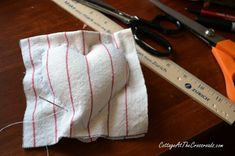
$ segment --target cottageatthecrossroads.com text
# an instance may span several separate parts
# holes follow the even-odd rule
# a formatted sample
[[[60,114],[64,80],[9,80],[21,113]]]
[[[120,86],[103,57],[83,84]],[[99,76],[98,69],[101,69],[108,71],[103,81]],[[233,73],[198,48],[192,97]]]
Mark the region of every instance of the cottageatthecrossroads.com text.
[[[168,148],[170,150],[174,148],[222,148],[225,146],[222,144],[216,144],[212,142],[212,143],[205,144],[199,143],[194,142],[196,141],[190,142],[186,141],[180,142],[179,140],[179,142],[174,144],[170,143],[166,143],[162,141],[163,142],[160,142],[158,147],[161,148]]]

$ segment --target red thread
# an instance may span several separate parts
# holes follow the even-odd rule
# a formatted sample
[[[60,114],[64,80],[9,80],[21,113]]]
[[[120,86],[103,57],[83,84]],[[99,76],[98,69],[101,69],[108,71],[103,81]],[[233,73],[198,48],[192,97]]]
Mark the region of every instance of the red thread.
[[[122,136],[126,139],[131,138],[137,138],[143,135],[146,135],[146,133],[137,133],[137,134],[125,136]],[[120,136],[119,135],[119,137],[120,137]]]
[[[93,92],[91,83],[90,74],[89,65],[86,55],[85,57],[87,69],[87,74],[89,82],[90,93],[90,97],[91,101],[90,103],[91,107],[89,117],[87,126],[88,130],[88,135],[90,139],[91,142],[92,140],[90,133],[90,122],[92,114],[93,108]]]
[[[112,96],[114,85],[114,68],[113,64],[112,57],[109,50],[108,49],[105,45],[106,44],[103,44],[101,40],[101,36],[99,32],[99,39],[101,43],[106,50],[110,59],[112,74],[112,79],[111,90],[109,99],[108,104],[108,110],[107,125],[107,132],[108,134],[107,135],[109,136],[109,125],[110,111],[110,104]]]
[[[35,73],[35,67],[33,61],[31,50],[31,47],[29,37],[28,39],[29,55],[32,68],[33,68],[32,75],[32,86],[35,98],[34,111],[33,109],[32,118],[33,134],[33,145],[35,148],[36,144],[36,133],[35,120],[34,122],[35,118],[35,114],[37,106],[37,93],[35,87],[34,77]]]
[[[126,119],[126,133],[127,137],[129,132],[128,131],[128,106],[126,105],[128,105],[127,90],[127,84],[128,74],[128,70],[127,66],[128,68],[127,64],[128,65],[126,62],[126,77],[125,92],[125,109],[126,117],[125,115]]]
[[[55,103],[55,96],[53,88],[51,82],[49,72],[48,66],[49,58],[50,45],[50,41],[48,35],[45,37],[47,37],[48,49],[47,48],[46,63],[46,68],[47,76],[50,88],[53,95],[53,103]],[[55,105],[53,105],[54,122],[55,134],[55,142],[57,142],[57,118]]]
[[[70,97],[72,108],[72,115],[70,123],[70,138],[72,135],[73,119],[74,117],[75,111],[73,98],[71,85],[70,80],[69,70],[68,65],[68,57],[69,47],[69,43],[68,38],[66,32],[64,33],[67,44],[66,53],[66,71],[68,83],[69,89]]]
[[[82,35],[83,47],[83,55],[85,55],[85,40],[84,31],[82,31]]]

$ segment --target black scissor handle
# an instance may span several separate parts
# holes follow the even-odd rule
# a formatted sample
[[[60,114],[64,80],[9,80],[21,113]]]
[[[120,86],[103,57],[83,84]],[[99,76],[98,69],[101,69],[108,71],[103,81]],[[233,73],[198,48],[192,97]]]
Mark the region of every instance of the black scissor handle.
[[[180,30],[181,32],[182,26],[181,22],[174,18],[168,15],[157,15],[152,21],[152,22],[157,24],[158,26],[159,31],[160,31],[165,34],[175,34],[179,32]],[[167,27],[162,25],[162,22],[168,22],[173,24],[176,26],[173,28],[169,28]]]
[[[131,27],[133,32],[134,38],[138,45],[145,50],[151,54],[155,56],[161,57],[165,57],[170,55],[172,52],[172,47],[168,41],[162,37],[152,32],[147,29],[143,28],[141,28],[137,25],[132,25]],[[143,36],[144,36],[154,41],[159,45],[166,49],[165,51],[159,51],[155,49],[143,41],[144,40],[139,39]]]
[[[142,27],[150,28],[158,31],[164,34],[175,34],[180,32],[182,28],[182,24],[179,21],[168,15],[158,15],[151,21],[150,21],[140,18],[136,17],[136,19],[132,19],[131,24],[134,25],[132,24]],[[161,23],[166,22],[173,24],[174,26],[173,28],[169,28],[165,26]]]

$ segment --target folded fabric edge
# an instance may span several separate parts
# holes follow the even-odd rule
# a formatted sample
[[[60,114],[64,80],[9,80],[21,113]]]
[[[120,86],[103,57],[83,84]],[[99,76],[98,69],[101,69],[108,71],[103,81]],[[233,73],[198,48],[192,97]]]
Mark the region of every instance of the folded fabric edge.
[[[109,137],[105,135],[96,136],[92,137],[92,140],[93,138],[92,143],[94,141],[96,141],[101,138],[105,139],[114,140],[118,140],[131,139],[135,139],[139,138],[144,137],[147,132],[143,133],[134,135],[125,136]],[[58,142],[53,143],[46,145],[40,145],[36,147],[30,146],[22,146],[22,148],[27,149],[38,148],[42,147],[51,146],[58,144],[63,138],[66,138],[71,139],[70,137],[59,137],[58,140]],[[91,139],[86,136],[82,137],[84,136],[79,136],[81,137],[73,137],[72,139],[77,139],[78,141],[82,141],[84,143],[89,143],[92,141],[89,140]],[[87,139],[85,139],[83,138],[87,137]]]

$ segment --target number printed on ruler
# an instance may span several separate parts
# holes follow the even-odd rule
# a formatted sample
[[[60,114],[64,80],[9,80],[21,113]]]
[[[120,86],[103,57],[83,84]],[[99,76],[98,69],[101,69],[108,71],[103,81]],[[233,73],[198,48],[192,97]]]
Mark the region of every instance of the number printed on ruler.
[[[151,55],[142,49],[137,45],[136,45],[138,56],[142,64],[143,64],[175,86],[189,96],[212,112],[225,121],[230,124],[234,123],[235,117],[235,105],[231,101],[199,79],[169,59],[163,58],[158,58]],[[87,7],[73,0],[52,0],[58,5],[89,26],[95,30],[102,32],[107,32],[112,33],[121,30],[123,28],[102,14],[95,10]]]

